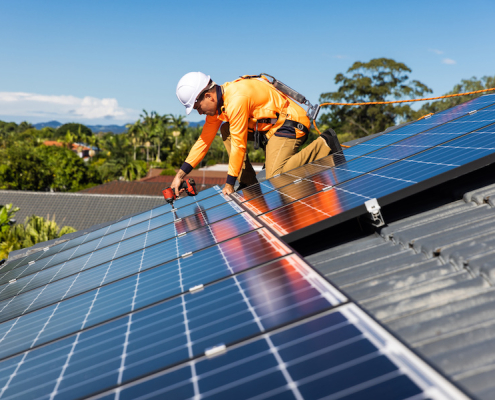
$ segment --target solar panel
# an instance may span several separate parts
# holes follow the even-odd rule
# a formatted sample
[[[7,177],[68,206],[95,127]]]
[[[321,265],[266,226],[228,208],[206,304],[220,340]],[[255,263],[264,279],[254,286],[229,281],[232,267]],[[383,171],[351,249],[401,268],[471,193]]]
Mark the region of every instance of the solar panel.
[[[281,259],[233,276],[203,288],[133,311],[138,306],[139,296],[140,280],[133,283],[135,295],[129,298],[129,289],[121,292],[124,298],[120,300],[118,291],[107,298],[114,309],[122,301],[130,303],[130,311],[123,317],[108,320],[102,324],[88,328],[40,347],[26,351],[14,357],[17,362],[16,373],[12,374],[3,394],[5,398],[20,396],[47,396],[51,393],[73,398],[85,396],[203,354],[207,349],[220,343],[228,345],[305,316],[333,307],[346,298],[333,288],[322,290],[322,286],[315,287],[316,273],[299,260],[298,256],[290,255]],[[93,304],[86,313],[78,313],[84,326],[102,313]],[[30,378],[30,387],[26,389],[25,380],[35,375],[40,383]],[[145,286],[142,290],[144,296],[148,295],[149,289]],[[156,287],[157,283],[152,280],[148,284]]]
[[[111,399],[160,398],[184,399],[189,398],[210,398],[241,399],[249,398],[298,399],[382,399],[463,398],[462,394],[447,385],[441,385],[439,375],[430,368],[424,369],[419,361],[353,304],[349,304],[269,333],[230,348],[228,352],[213,358],[205,356],[104,393],[99,398]]]

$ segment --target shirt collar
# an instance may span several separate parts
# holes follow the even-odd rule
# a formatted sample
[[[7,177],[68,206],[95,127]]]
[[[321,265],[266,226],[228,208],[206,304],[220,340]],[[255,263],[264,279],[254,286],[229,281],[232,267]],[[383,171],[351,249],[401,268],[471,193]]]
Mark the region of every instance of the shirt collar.
[[[217,111],[218,115],[221,115],[224,102],[223,97],[223,91],[221,86],[219,85],[216,86],[217,104]]]

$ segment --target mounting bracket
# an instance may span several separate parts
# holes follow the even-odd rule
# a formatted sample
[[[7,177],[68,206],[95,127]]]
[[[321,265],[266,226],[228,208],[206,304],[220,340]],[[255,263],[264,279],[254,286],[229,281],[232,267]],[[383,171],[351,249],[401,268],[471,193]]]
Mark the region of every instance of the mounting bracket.
[[[373,226],[377,228],[385,225],[385,223],[382,215],[380,211],[381,208],[376,198],[369,200],[364,203],[367,210],[369,214],[368,217],[369,221]]]

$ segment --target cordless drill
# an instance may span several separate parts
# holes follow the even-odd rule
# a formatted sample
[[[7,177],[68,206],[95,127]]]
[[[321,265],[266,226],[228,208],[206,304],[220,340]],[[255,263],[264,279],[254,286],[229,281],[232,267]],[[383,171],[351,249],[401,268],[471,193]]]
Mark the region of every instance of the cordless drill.
[[[197,191],[196,189],[194,180],[191,178],[186,181],[186,180],[182,182],[179,188],[179,190],[184,189],[188,196],[193,196],[197,195]],[[170,187],[165,189],[162,192],[167,203],[171,204],[173,207],[173,202],[176,200],[177,196],[175,195],[175,191]]]

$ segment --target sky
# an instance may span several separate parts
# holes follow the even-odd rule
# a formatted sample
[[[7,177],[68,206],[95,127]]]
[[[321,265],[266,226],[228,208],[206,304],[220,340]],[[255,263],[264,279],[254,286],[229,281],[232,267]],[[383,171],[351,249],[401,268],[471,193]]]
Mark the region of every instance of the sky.
[[[305,95],[314,104],[322,93],[336,90],[335,75],[346,71],[354,62],[384,57],[405,63],[412,71],[409,78],[418,80],[432,88],[434,96],[443,95],[463,79],[495,74],[495,50],[494,29],[495,1],[489,0],[344,1],[340,0],[270,1],[123,0],[0,0],[0,120],[19,122],[26,120],[32,123],[51,121],[122,125],[137,120],[143,109],[161,114],[185,115],[185,109],[176,98],[175,89],[180,77],[191,71],[202,71],[221,84],[246,74],[268,73]],[[194,111],[186,120],[193,122],[203,119]]]

